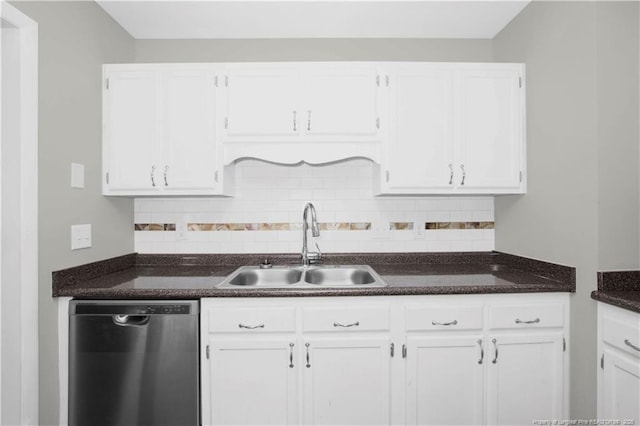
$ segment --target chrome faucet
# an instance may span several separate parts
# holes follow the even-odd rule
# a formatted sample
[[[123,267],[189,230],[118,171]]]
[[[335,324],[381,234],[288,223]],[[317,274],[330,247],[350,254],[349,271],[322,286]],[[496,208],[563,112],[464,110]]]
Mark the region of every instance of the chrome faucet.
[[[308,212],[311,212],[311,229],[313,237],[317,237],[320,235],[315,208],[312,203],[306,203],[303,213],[303,222],[302,227],[303,239],[302,252],[301,250],[302,265],[307,266],[312,263],[316,263],[321,260],[322,254],[317,243],[316,244],[317,252],[308,252],[307,239],[308,222],[307,220]]]

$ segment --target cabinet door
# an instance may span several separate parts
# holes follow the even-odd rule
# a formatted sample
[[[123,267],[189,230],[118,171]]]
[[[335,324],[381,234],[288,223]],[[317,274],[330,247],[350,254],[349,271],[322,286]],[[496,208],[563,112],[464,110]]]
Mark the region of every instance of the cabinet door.
[[[390,342],[389,338],[359,338],[350,334],[347,336],[323,339],[305,338],[304,357],[304,386],[303,401],[304,423],[310,425],[330,424],[355,425],[390,424]]]
[[[290,68],[282,68],[260,67],[256,66],[251,70],[233,70],[225,78],[226,97],[225,140],[230,141],[236,140],[240,141],[246,138],[253,142],[257,142],[275,137],[292,136],[299,134],[301,123],[300,111],[296,111],[298,77],[296,71]]]
[[[531,425],[533,419],[563,419],[563,388],[564,384],[563,341],[562,332],[543,334],[523,334],[493,335],[487,343],[485,352],[488,369],[487,424],[499,425]]]
[[[315,69],[303,72],[301,80],[302,92],[302,109],[303,129],[306,135],[327,136],[339,136],[341,141],[346,141],[351,137],[374,136],[378,134],[379,122],[377,96],[378,92],[377,87],[378,81],[374,67],[329,67],[319,66]]]
[[[204,361],[208,364],[203,370],[209,369],[202,384],[203,394],[203,424],[218,425],[238,424],[251,425],[278,425],[297,424],[297,372],[300,367],[296,364],[294,340],[282,338],[222,338],[214,336],[209,336],[209,359]]]
[[[164,161],[162,167],[162,186],[165,191],[180,190],[215,190],[217,185],[216,178],[217,163],[215,137],[215,76],[209,71],[168,71],[163,75],[164,109],[163,122],[164,150]]]
[[[407,425],[470,425],[483,423],[483,383],[485,358],[481,335],[467,336],[435,337],[421,337],[411,336],[407,338],[407,402]]]
[[[104,145],[103,152],[104,172],[109,175],[103,192],[135,190],[147,192],[159,189],[161,185],[161,148],[159,138],[159,77],[157,71],[113,71],[106,74],[108,85],[104,93]]]
[[[502,190],[518,191],[521,187],[522,158],[524,147],[523,120],[523,88],[521,88],[521,67],[486,68],[458,71],[456,81],[456,96],[458,103],[456,117],[456,160],[454,166],[457,175],[454,183],[460,190],[469,189],[490,191],[494,189],[498,192]]]
[[[453,74],[451,70],[428,67],[413,64],[401,67],[391,75],[391,115],[390,136],[386,149],[387,166],[382,185],[389,192],[398,192],[415,193],[453,189]]]
[[[634,422],[625,424],[636,424],[640,419],[640,360],[627,356],[621,355],[617,351],[609,349],[605,349],[604,353],[603,390],[602,407],[603,413],[599,416],[604,419],[630,420]]]

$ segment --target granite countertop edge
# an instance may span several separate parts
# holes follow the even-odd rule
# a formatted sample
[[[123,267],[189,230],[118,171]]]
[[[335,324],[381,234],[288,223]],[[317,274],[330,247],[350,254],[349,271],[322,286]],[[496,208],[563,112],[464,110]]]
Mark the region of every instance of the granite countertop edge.
[[[591,298],[597,301],[625,309],[633,312],[640,313],[640,270],[626,270],[624,271],[601,271],[597,273],[598,289],[591,293]]]
[[[155,255],[134,253],[59,271],[52,273],[52,297],[65,297],[105,299],[181,299],[193,299],[207,297],[296,297],[418,295],[524,293],[559,292],[575,292],[575,268],[559,265],[498,252],[472,252],[468,253],[354,253],[326,256],[326,264],[369,264],[389,283],[388,287],[365,288],[287,289],[266,288],[260,289],[217,289],[215,285],[205,288],[135,288],[118,286],[139,276],[153,277],[215,277],[219,280],[243,264],[257,264],[266,257],[275,264],[291,264],[297,261],[297,255],[179,255],[167,254]],[[451,273],[464,280],[478,268],[491,271],[495,264],[501,268],[494,275],[500,275],[500,284],[476,285],[472,280],[457,286],[454,278],[451,284],[441,285],[436,284],[414,285],[405,282],[407,277],[434,277]],[[431,269],[447,271],[439,274]]]

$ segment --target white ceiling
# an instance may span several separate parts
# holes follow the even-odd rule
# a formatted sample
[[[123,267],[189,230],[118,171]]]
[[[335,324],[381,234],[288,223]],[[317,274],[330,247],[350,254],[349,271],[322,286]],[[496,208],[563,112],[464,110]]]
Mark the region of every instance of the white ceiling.
[[[136,39],[183,39],[292,38],[467,38],[490,39],[500,32],[531,0],[466,0],[363,1],[359,0],[327,1],[292,0],[279,1],[205,0],[198,1],[169,0],[96,0],[98,4]]]

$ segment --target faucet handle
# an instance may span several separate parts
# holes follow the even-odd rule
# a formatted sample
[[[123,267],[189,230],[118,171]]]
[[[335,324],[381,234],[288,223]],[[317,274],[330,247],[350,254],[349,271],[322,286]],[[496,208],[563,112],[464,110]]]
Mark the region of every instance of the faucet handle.
[[[322,257],[322,252],[320,251],[318,243],[316,241],[315,245],[317,250],[316,252],[311,252],[307,254],[307,257],[310,263],[318,263],[321,261]]]

